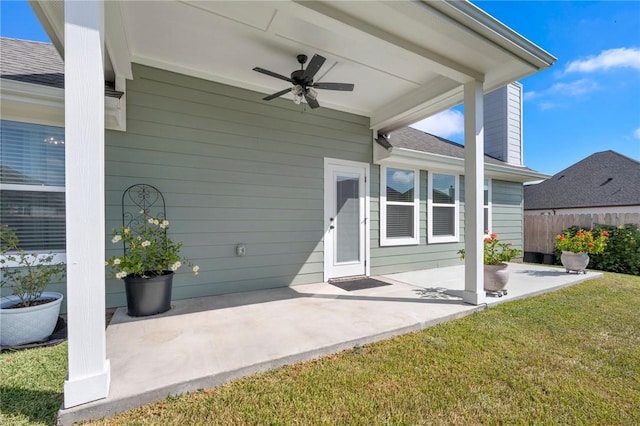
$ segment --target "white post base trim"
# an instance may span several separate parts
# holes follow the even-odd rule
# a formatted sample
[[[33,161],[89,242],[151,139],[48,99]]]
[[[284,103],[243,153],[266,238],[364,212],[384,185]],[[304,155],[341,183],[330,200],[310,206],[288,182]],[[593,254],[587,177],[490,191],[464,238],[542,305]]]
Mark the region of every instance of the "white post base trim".
[[[64,407],[65,409],[107,397],[109,392],[110,382],[110,360],[105,360],[103,371],[95,375],[72,380],[65,380],[64,387]]]
[[[464,302],[477,306],[486,303],[486,293],[487,292],[483,291],[479,293],[474,292],[466,290],[462,292],[462,298]]]

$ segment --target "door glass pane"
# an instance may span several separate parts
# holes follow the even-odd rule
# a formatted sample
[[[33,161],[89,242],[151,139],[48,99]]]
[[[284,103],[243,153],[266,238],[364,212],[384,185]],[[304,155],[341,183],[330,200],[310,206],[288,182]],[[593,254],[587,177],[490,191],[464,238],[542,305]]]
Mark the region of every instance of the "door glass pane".
[[[359,178],[350,176],[340,176],[338,175],[336,179],[336,206],[335,229],[335,243],[336,263],[344,262],[359,261],[360,219],[359,186]]]

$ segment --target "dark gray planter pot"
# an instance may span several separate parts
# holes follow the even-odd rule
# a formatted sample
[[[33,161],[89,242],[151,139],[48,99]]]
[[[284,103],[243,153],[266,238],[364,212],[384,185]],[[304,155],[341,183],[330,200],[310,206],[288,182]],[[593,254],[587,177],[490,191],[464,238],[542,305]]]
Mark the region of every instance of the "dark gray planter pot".
[[[169,310],[171,306],[172,282],[174,274],[172,271],[163,271],[162,275],[145,278],[134,276],[128,276],[124,278],[127,302],[128,315],[136,317],[153,315],[165,312]]]

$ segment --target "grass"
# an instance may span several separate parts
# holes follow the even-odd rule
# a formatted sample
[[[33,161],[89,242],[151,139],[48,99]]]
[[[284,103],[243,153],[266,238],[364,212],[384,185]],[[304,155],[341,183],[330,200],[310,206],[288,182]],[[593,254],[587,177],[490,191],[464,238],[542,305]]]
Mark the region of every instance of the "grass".
[[[640,424],[640,298],[640,277],[607,274],[601,278],[535,298],[502,304],[459,320],[319,359],[240,379],[220,387],[171,398],[122,413],[114,418],[91,422],[96,425],[193,424],[447,424],[473,425],[486,424]],[[51,397],[59,404],[64,365],[52,369],[57,373],[40,378],[42,370],[34,371],[50,355],[53,362],[64,364],[65,346],[60,347],[0,356],[2,387],[2,424],[26,423],[43,424],[51,420],[57,405],[36,407],[39,394]],[[30,375],[7,385],[5,370],[11,364],[14,372],[26,366],[32,370]],[[29,396],[29,403],[14,409],[23,394]],[[47,413],[35,414],[38,409]]]
[[[55,424],[56,414],[62,403],[62,387],[67,371],[67,345],[64,343],[56,346],[12,352],[3,352],[0,356],[0,425],[48,425]]]

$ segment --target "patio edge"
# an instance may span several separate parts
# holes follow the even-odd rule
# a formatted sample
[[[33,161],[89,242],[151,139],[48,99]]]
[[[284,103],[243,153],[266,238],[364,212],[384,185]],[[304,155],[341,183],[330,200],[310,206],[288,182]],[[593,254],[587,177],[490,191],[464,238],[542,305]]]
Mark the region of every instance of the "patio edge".
[[[360,345],[365,345],[392,338],[401,335],[422,330],[443,323],[462,318],[474,313],[487,309],[487,304],[476,306],[469,305],[469,309],[431,320],[418,322],[411,325],[340,343],[283,357],[230,371],[213,374],[208,376],[150,390],[134,396],[121,398],[115,400],[103,399],[67,409],[62,408],[58,411],[57,420],[57,425],[71,425],[77,422],[96,419],[112,417],[122,412],[164,399],[170,396],[176,396],[200,390],[213,388],[242,377],[275,369],[283,366],[306,361],[341,352]]]

